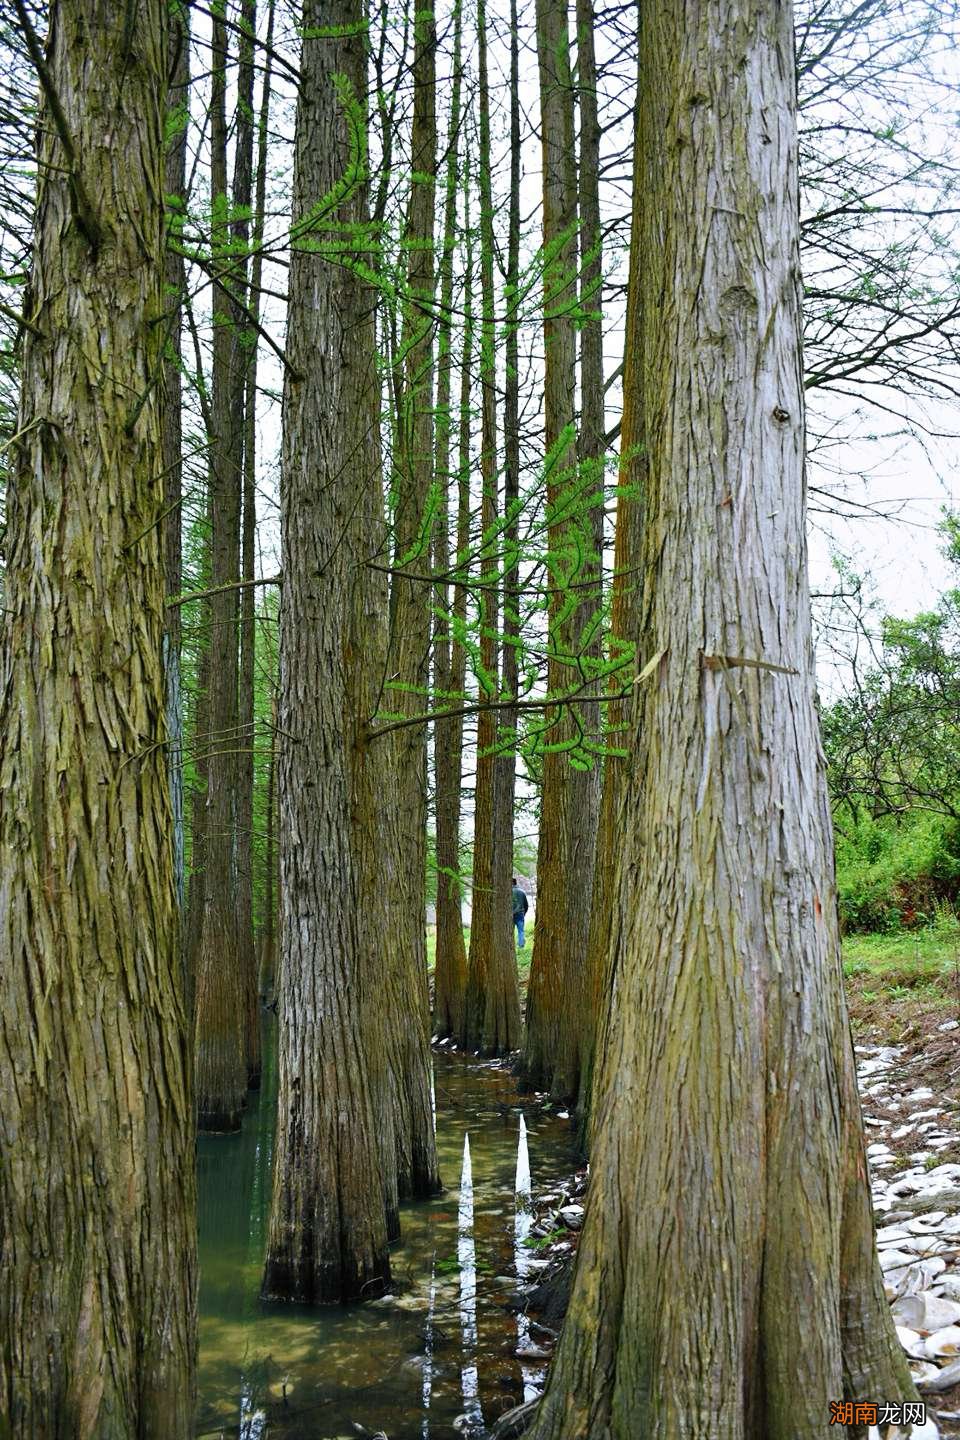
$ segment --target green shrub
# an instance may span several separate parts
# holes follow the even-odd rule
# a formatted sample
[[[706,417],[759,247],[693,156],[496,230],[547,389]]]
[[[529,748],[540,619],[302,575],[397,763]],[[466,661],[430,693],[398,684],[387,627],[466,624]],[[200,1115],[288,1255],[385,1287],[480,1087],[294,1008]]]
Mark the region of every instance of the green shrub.
[[[916,811],[905,819],[837,816],[837,881],[841,924],[844,930],[888,933],[929,924],[935,920],[938,905],[954,902],[960,893],[960,827],[948,818]]]

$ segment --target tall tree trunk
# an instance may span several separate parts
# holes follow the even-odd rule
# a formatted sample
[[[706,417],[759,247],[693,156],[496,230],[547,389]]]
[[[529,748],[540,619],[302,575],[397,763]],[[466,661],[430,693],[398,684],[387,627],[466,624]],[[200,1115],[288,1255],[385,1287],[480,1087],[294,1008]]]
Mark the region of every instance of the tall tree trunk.
[[[370,723],[381,702],[389,648],[389,588],[386,575],[377,566],[390,549],[384,510],[380,432],[382,395],[371,344],[370,359],[363,378],[365,387],[364,429],[354,455],[354,551],[356,559],[350,594],[347,682],[352,766],[351,844],[357,876],[359,942],[363,967],[365,1050],[380,1156],[380,1174],[388,1240],[400,1238],[399,1199],[411,1193],[414,1166],[409,1101],[403,1090],[403,1067],[409,1055],[418,1053],[416,1043],[405,1050],[399,1032],[413,1013],[406,979],[392,952],[395,939],[393,900],[395,890],[392,818],[384,800],[394,785],[390,746],[370,740]]]
[[[505,305],[504,481],[504,513],[503,612],[502,618],[503,650],[501,688],[504,698],[516,699],[518,689],[518,640],[520,632],[519,551],[520,436],[519,397],[520,192],[521,158],[518,0],[510,0],[510,180]],[[518,992],[512,918],[512,900],[517,711],[511,707],[502,712],[503,753],[498,757],[495,823],[502,841],[495,884],[498,894],[508,885],[511,898],[503,913],[509,924],[510,1010],[513,1006],[512,990]],[[509,1049],[521,1042],[519,997],[517,993],[516,1032]]]
[[[257,335],[242,307],[244,302],[255,317],[259,314],[258,298],[248,281],[252,273],[247,255],[253,182],[254,118],[254,47],[256,32],[256,0],[241,0],[233,185],[234,286],[239,303],[235,306],[232,369],[232,421],[242,434],[241,491],[241,539],[240,578],[248,583],[254,579],[256,523],[256,371]],[[238,963],[244,995],[245,1055],[248,1088],[259,1088],[261,1063],[260,1015],[257,961],[253,920],[253,881],[254,758],[255,588],[249,583],[239,591],[240,623],[236,814]],[[259,157],[263,155],[269,108],[269,57],[258,125]],[[258,169],[256,230],[262,235],[261,173]]]
[[[475,263],[470,215],[470,192],[468,182],[464,189],[464,221],[465,243],[463,294],[464,318],[458,403],[456,558],[452,608],[454,631],[450,661],[450,692],[456,703],[466,700],[467,649],[461,638],[466,628],[471,556],[471,427],[472,411],[471,402],[475,340],[473,296]],[[459,889],[444,918],[445,929],[459,928],[461,951],[454,951],[454,940],[449,949],[455,953],[457,967],[449,984],[450,993],[456,996],[456,1005],[451,1007],[451,1033],[463,1043],[466,1018],[467,957],[463,937],[461,893]],[[457,841],[459,836],[463,774],[463,717],[457,716],[445,723],[450,732],[450,772],[458,777],[457,796],[450,803],[452,827]],[[464,173],[470,174],[469,137],[465,142]],[[439,956],[439,911],[438,907],[438,960]],[[459,845],[455,856],[459,865]]]
[[[59,104],[41,103],[35,246],[14,471],[7,493],[7,555],[0,716],[0,848],[4,857],[0,917],[0,1117],[3,1268],[0,1284],[0,1426],[7,1435],[61,1440],[186,1440],[193,1430],[196,1303],[194,1133],[165,740],[162,382],[164,335],[163,119],[167,108],[167,5],[145,0],[128,32],[123,9],[84,0],[63,0],[52,5],[44,72]]]
[[[390,598],[391,685],[384,699],[404,719],[424,714],[429,677],[430,625],[429,586],[417,577],[430,575],[430,507],[434,465],[433,400],[433,308],[435,296],[434,236],[437,162],[436,97],[436,23],[432,10],[415,14],[414,107],[411,146],[411,187],[405,237],[408,295],[404,307],[401,347],[402,380],[396,439],[395,567],[403,573],[394,575]],[[427,799],[426,724],[395,730],[386,741],[391,773],[388,845],[394,928],[390,957],[396,1020],[387,1036],[393,1079],[394,1118],[400,1197],[433,1194],[439,1187],[431,1094],[430,1017],[426,963],[425,896]]]
[[[179,594],[182,581],[182,414],[181,371],[182,297],[186,280],[179,239],[186,207],[186,162],[189,119],[189,13],[184,3],[169,7],[169,80],[167,98],[167,139],[164,170],[164,194],[169,210],[164,280],[170,314],[166,335],[167,360],[164,369],[163,408],[164,541],[165,583],[168,596]],[[183,722],[181,684],[181,613],[178,605],[166,609],[164,655],[167,695],[168,767],[173,820],[175,874],[179,908],[183,911],[185,888],[183,760]]]
[[[481,419],[480,468],[481,499],[478,562],[480,643],[477,673],[478,703],[498,699],[498,630],[497,549],[494,534],[497,518],[496,373],[490,168],[489,99],[486,71],[486,21],[484,0],[478,0],[477,35],[480,64],[479,86],[480,128],[477,174],[480,186],[480,273],[481,291],[480,406]],[[492,709],[481,709],[477,718],[472,881],[472,905],[463,1045],[475,1051],[481,1047],[494,940],[494,897],[493,890],[494,836],[493,794],[496,715]]]
[[[452,393],[453,355],[451,343],[461,116],[462,4],[457,0],[454,13],[453,83],[447,149],[442,251],[440,269],[440,322],[438,328],[438,372],[436,418],[436,466],[440,508],[434,546],[434,565],[440,579],[435,591],[436,618],[433,643],[437,698],[439,705],[459,703],[460,696],[454,687],[451,627],[450,542]],[[437,886],[433,1026],[441,1037],[460,1034],[464,1021],[467,962],[462,923],[460,865],[460,793],[462,782],[462,717],[435,723],[434,731]]]
[[[202,602],[198,607],[196,638],[196,675],[192,711],[192,730],[188,714],[185,718],[186,748],[193,748],[195,781],[188,795],[190,818],[189,834],[190,848],[186,868],[189,878],[183,947],[187,968],[189,1011],[192,1022],[195,1017],[196,962],[204,911],[206,808],[208,764],[210,741],[209,698],[210,646],[209,607]],[[205,383],[199,337],[189,291],[183,290],[182,315],[188,320],[194,357],[196,392],[202,418],[208,461],[205,499],[206,523],[201,539],[202,559],[199,576],[201,588],[209,584],[211,515],[209,475],[209,459],[214,441],[213,421]]]
[[[614,950],[590,1192],[571,1305],[534,1436],[539,1440],[717,1437],[722,1440],[793,1440],[830,1434],[830,1400],[913,1397],[913,1385],[893,1330],[874,1249],[869,1188],[840,960],[829,808],[818,732],[806,562],[795,91],[791,6],[756,0],[731,14],[699,0],[661,0],[643,14],[641,84],[638,179],[643,191],[641,310],[648,476],[640,637],[641,679],[631,723],[632,756],[617,882],[622,925]]]
[[[210,620],[206,812],[204,828],[204,870],[203,903],[195,961],[196,1011],[195,1066],[199,1129],[222,1133],[239,1129],[247,1084],[245,978],[240,962],[237,910],[236,808],[238,716],[238,578],[240,551],[240,504],[243,430],[236,425],[235,382],[238,343],[236,314],[229,292],[232,265],[228,214],[226,98],[227,34],[223,10],[215,6],[212,12],[211,182],[213,263],[216,280],[213,289],[212,437],[209,473],[212,528]]]
[[[186,869],[189,875],[183,944],[187,971],[190,1015],[195,1016],[196,962],[204,909],[205,867],[206,796],[209,738],[209,712],[208,695],[209,673],[209,628],[201,617],[197,640],[198,654],[196,674],[196,692],[194,697],[192,742],[195,754],[196,782],[184,800],[189,799],[190,821],[190,854]]]
[[[581,344],[581,423],[579,441],[581,465],[594,468],[597,489],[601,488],[606,445],[602,343],[602,237],[599,197],[600,149],[594,33],[595,19],[592,0],[578,0],[577,10],[580,113],[581,303],[590,318],[584,319]],[[629,284],[624,358],[620,475],[616,525],[610,648],[610,660],[618,658],[635,636],[638,587],[629,572],[629,558],[639,548],[639,491],[643,467],[639,361],[639,295],[636,271],[640,256],[641,186],[634,184],[630,258],[632,280]],[[617,849],[617,813],[623,770],[622,759],[611,753],[604,761],[588,936],[582,988],[576,1001],[581,1027],[577,1097],[581,1137],[586,1145],[596,1042],[596,1030],[610,941],[612,885]],[[611,700],[606,707],[605,728],[610,747],[617,749],[623,716],[623,703]],[[624,688],[623,672],[612,675],[610,687],[614,693]],[[598,553],[602,553],[603,537],[593,530]],[[591,513],[602,522],[602,508]]]
[[[521,1039],[519,1001],[512,927],[511,873],[512,849],[512,813],[506,813],[510,799],[505,782],[507,766],[497,752],[498,731],[497,712],[487,708],[478,716],[474,834],[473,909],[470,939],[465,1044],[497,1055],[518,1048]],[[493,257],[494,245],[489,91],[485,0],[479,0],[477,15],[479,74],[479,165],[482,327],[481,332],[481,538],[480,661],[479,690],[481,699],[499,699],[498,682],[501,542],[497,533],[498,512],[496,398],[496,338]]]
[[[627,761],[619,751],[630,702],[619,699],[608,703],[606,715],[610,752],[605,760],[587,955],[585,1005],[589,1007],[581,1053],[581,1070],[578,1094],[578,1125],[583,1148],[589,1152],[593,1118],[600,1104],[593,1087],[605,1043],[604,1019],[611,976],[611,958],[623,916],[615,908],[615,874],[622,833],[620,815],[627,775]],[[641,545],[643,514],[642,490],[646,466],[643,439],[640,352],[638,282],[631,283],[626,325],[620,458],[620,493],[617,503],[613,590],[610,633],[610,659],[626,659],[639,625],[638,612],[641,590],[632,567]],[[611,690],[620,691],[633,672],[621,669],[611,678]],[[639,187],[635,190],[633,232],[639,236],[641,193]],[[631,273],[639,264],[639,239],[631,248]]]
[[[269,126],[272,80],[272,52],[275,20],[276,0],[268,0],[264,68],[257,131],[257,159],[249,298],[249,310],[254,323],[259,321],[263,263]],[[276,746],[275,742],[276,708],[274,701],[271,712],[265,872],[265,908],[259,958],[256,965],[254,1011],[247,1021],[256,1029],[249,1039],[260,1045],[259,995],[274,991],[276,954],[274,886],[275,871],[274,816]],[[256,524],[256,471],[258,348],[255,340],[247,369],[247,391],[245,399],[243,553],[244,579],[254,579]],[[241,718],[247,722],[250,751],[249,809],[251,885],[255,866],[255,851],[253,845],[253,811],[254,683],[256,648],[256,624],[253,586],[242,592],[241,611],[242,641],[241,672],[249,665],[249,701],[241,688]]]
[[[582,607],[571,608],[565,586],[585,583],[593,568],[573,439],[577,289],[576,181],[574,159],[573,91],[570,73],[567,10],[564,0],[538,0],[536,11],[544,175],[543,234],[544,249],[545,431],[548,473],[547,502],[554,515],[549,526],[550,631],[548,689],[553,696],[577,685]],[[579,1004],[586,950],[599,794],[595,770],[572,770],[565,752],[552,747],[543,757],[536,924],[527,1009],[527,1030],[524,1066],[526,1082],[562,1098],[575,1094],[579,1076],[579,1027],[572,1012]],[[564,708],[545,737],[550,747],[573,742],[578,721]],[[586,556],[585,568],[572,558],[577,553]]]
[[[280,633],[279,772],[281,871],[281,982],[279,998],[279,1101],[271,1212],[263,1292],[265,1298],[333,1302],[377,1295],[390,1275],[380,1166],[378,1091],[371,1070],[369,1008],[378,1004],[363,946],[361,872],[352,838],[355,771],[349,666],[353,623],[351,596],[357,583],[357,473],[371,442],[371,388],[376,384],[372,297],[368,286],[343,259],[343,235],[359,250],[366,217],[366,179],[355,176],[334,215],[314,220],[317,203],[341,184],[353,161],[367,88],[363,10],[360,0],[307,0],[303,10],[303,41],[294,169],[294,246],[291,258],[287,350],[293,369],[285,378],[281,502],[284,583]]]
[[[272,995],[275,989],[277,956],[276,927],[276,876],[277,862],[276,829],[276,780],[277,750],[276,727],[277,707],[274,699],[271,715],[270,746],[267,793],[264,874],[264,902],[259,973],[259,988],[261,996],[265,998]]]

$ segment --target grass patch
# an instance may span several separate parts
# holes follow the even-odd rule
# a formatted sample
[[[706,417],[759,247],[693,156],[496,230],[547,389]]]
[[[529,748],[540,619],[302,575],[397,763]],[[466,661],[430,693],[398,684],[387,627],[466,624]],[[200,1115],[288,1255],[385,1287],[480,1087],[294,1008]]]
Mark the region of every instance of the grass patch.
[[[524,950],[516,951],[518,978],[522,1002],[528,983],[533,951],[534,928],[531,924],[526,926]],[[428,974],[432,978],[435,967],[436,949],[436,926],[428,926],[426,941]],[[465,948],[469,955],[470,929],[465,925],[463,931]]]
[[[875,934],[855,934],[844,937],[842,951],[848,1003],[855,1032],[862,1037],[898,1040],[917,1027],[923,1032],[935,1030],[938,1022],[960,1014],[960,925],[951,907],[939,907],[934,922],[917,930]]]
[[[847,935],[842,946],[844,972],[848,982],[859,982],[858,988],[867,991],[880,991],[893,996],[928,991],[932,997],[938,994],[954,1000],[960,992],[960,925],[952,911],[943,910],[933,924],[911,932]]]

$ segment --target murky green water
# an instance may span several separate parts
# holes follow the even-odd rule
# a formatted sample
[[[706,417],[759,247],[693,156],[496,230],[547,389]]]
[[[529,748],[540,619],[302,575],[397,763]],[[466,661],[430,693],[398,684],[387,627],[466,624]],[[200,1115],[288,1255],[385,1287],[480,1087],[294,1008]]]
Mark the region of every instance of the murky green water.
[[[443,1440],[453,1436],[481,1437],[498,1414],[532,1395],[542,1379],[542,1361],[517,1359],[515,1351],[534,1348],[524,1320],[504,1308],[520,1275],[532,1273],[541,1261],[528,1245],[530,1188],[547,1186],[570,1170],[573,1161],[568,1123],[523,1108],[511,1077],[492,1067],[439,1052],[436,1056],[437,1137],[446,1192],[430,1201],[403,1207],[403,1240],[392,1250],[393,1297],[364,1306],[317,1310],[262,1304],[258,1297],[269,1200],[276,1079],[273,1026],[265,1034],[264,1087],[251,1101],[240,1136],[203,1139],[199,1156],[200,1244],[200,1433],[263,1440],[269,1435],[314,1440],[356,1440],[358,1425],[396,1440]]]

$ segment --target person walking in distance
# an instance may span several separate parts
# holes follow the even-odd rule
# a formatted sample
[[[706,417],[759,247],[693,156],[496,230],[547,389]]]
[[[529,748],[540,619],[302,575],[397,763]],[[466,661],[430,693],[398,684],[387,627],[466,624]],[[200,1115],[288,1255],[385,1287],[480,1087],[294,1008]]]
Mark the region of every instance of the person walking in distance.
[[[519,887],[517,877],[513,876],[512,885],[513,922],[517,932],[517,945],[520,950],[524,949],[525,941],[524,927],[525,919],[529,906],[528,898],[524,890]]]

